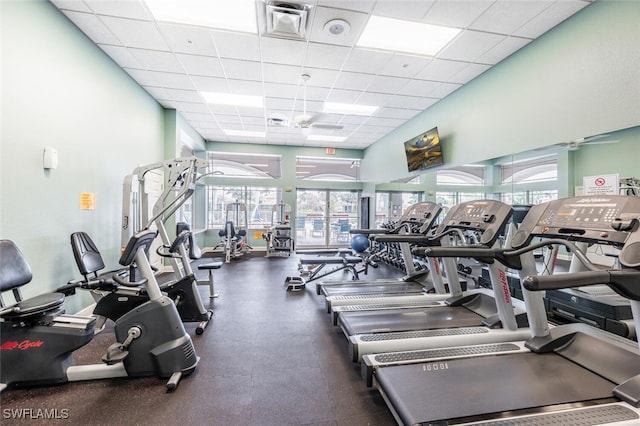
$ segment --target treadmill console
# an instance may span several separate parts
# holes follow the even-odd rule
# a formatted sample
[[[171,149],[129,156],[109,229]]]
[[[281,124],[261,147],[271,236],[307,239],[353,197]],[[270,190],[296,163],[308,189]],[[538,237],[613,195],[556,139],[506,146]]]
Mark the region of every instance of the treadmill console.
[[[552,201],[532,207],[512,239],[512,248],[517,249],[529,244],[534,237],[549,238],[560,238],[573,241],[602,244],[614,245],[622,248],[619,257],[621,264],[628,267],[640,267],[640,234],[639,230],[640,210],[640,197],[612,195],[608,196],[585,196],[568,198]]]
[[[441,206],[432,202],[419,202],[407,208],[400,220],[401,223],[416,223],[424,226],[428,224],[429,228],[437,218],[441,210]]]
[[[464,202],[452,207],[444,219],[437,232],[440,233],[452,228],[481,231],[480,242],[485,245],[492,246],[504,230],[504,228],[513,214],[513,210],[511,206],[496,200],[475,200],[477,201]]]

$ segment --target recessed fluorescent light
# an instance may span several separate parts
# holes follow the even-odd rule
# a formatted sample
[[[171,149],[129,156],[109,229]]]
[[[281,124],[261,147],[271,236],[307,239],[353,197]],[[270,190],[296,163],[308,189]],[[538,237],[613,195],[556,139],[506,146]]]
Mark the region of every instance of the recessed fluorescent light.
[[[322,112],[325,113],[341,114],[354,115],[360,115],[369,116],[373,114],[378,108],[377,106],[350,104],[341,103],[325,102]]]
[[[313,164],[297,164],[296,167],[301,168],[314,168],[317,166]]]
[[[307,138],[308,140],[317,141],[336,142],[340,142],[344,141],[347,137],[343,137],[324,135],[309,135]]]
[[[265,132],[256,131],[234,130],[223,130],[226,135],[233,136],[240,136],[249,137],[264,138],[265,136]]]
[[[254,107],[263,108],[263,99],[261,96],[245,95],[215,92],[201,92],[201,94],[207,103],[223,105]]]
[[[156,20],[209,27],[234,31],[257,33],[255,0],[205,0],[146,0],[146,4]]]
[[[247,166],[256,167],[268,167],[268,164],[261,164],[249,163],[244,164]]]
[[[451,41],[461,30],[456,28],[445,27],[415,22],[375,16],[371,16],[356,46],[427,55],[431,56],[435,55]]]

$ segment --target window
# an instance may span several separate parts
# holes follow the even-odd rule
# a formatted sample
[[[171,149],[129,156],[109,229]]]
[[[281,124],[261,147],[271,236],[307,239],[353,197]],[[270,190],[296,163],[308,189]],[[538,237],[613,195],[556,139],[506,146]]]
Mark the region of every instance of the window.
[[[444,170],[438,170],[436,173],[437,185],[457,185],[480,186],[485,185],[485,166],[479,165],[466,165]]]
[[[557,155],[549,155],[515,162],[501,166],[502,184],[515,184],[539,182],[557,180]]]
[[[247,226],[246,221],[249,228],[262,228],[271,224],[272,216],[272,207],[281,200],[282,193],[280,188],[264,187],[248,187],[244,186],[230,187],[225,187],[209,185],[207,188],[207,228],[214,229],[222,228],[227,220],[227,207],[232,203],[236,202],[244,204],[246,208],[246,218],[241,216],[240,223],[235,225]],[[234,218],[229,218],[229,220],[235,220]]]
[[[232,178],[257,179],[279,179],[281,176],[281,155],[216,152],[210,151],[208,154],[208,166],[207,173],[214,175],[219,175]]]
[[[303,180],[326,181],[359,181],[360,173],[360,159],[334,158],[310,157],[298,156],[296,159],[296,178]]]
[[[380,228],[382,224],[399,219],[400,217],[408,207],[416,203],[423,201],[423,192],[376,192],[376,204],[375,227]]]
[[[557,199],[558,197],[558,190],[539,190],[535,191],[523,191],[511,193],[511,192],[501,194],[500,198],[502,202],[513,205],[516,204],[538,204]]]

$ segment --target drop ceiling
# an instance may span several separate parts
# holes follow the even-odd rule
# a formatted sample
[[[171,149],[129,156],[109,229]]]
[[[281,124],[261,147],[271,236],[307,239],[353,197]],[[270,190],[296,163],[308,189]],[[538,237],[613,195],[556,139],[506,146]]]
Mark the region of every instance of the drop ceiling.
[[[155,19],[143,0],[52,0],[53,4],[164,107],[176,109],[205,140],[231,142],[304,146],[335,146],[345,148],[364,149],[590,4],[590,0],[342,0],[277,1],[272,3],[306,4],[308,8],[308,21],[303,38],[284,37],[165,22]],[[412,55],[400,52],[359,48],[356,43],[371,15],[459,28],[463,30],[434,56]],[[310,114],[320,113],[325,102],[348,103],[379,106],[372,116],[330,114],[322,117],[323,123],[336,124],[336,129],[315,128],[303,129],[295,127],[295,117],[303,113],[304,84],[301,74],[308,74],[306,111]],[[201,94],[204,90],[264,97],[262,108],[207,104]],[[348,22],[348,30],[336,37],[325,29],[326,23],[337,19]],[[265,138],[227,135],[223,130],[240,130],[265,133]],[[332,143],[306,139],[311,134],[345,138],[343,142]],[[256,28],[262,26],[263,0],[256,0]],[[270,117],[280,118],[276,123]]]

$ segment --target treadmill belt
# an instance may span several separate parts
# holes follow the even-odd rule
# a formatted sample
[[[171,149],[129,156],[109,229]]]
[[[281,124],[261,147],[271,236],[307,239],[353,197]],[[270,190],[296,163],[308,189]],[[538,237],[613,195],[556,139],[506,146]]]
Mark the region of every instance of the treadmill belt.
[[[348,335],[388,332],[408,331],[477,326],[481,326],[484,318],[464,307],[438,306],[437,307],[398,309],[362,312],[345,312],[340,314],[339,321]]]
[[[410,425],[509,411],[606,398],[611,398],[615,384],[585,369],[554,353],[540,354],[523,353],[517,354],[460,359],[380,368],[375,373],[380,387],[404,423]]]
[[[322,290],[325,296],[336,296],[360,294],[394,294],[417,293],[423,293],[424,287],[418,283],[412,282],[399,282],[397,283],[389,283],[385,284],[379,283],[344,284],[330,285],[324,286]]]

